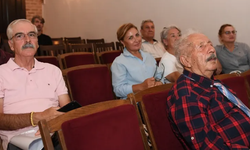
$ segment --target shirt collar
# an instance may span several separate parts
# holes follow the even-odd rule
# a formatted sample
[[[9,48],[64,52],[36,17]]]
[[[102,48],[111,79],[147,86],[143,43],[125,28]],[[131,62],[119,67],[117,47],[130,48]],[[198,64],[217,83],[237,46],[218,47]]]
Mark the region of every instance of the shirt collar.
[[[20,69],[24,68],[19,66],[14,62],[14,58],[10,58],[8,62],[6,63],[9,68],[13,71],[16,69]],[[32,70],[34,69],[37,70],[43,69],[44,67],[41,62],[37,61],[34,57],[35,62],[34,67]]]
[[[235,45],[234,49],[238,47],[239,43],[238,45],[238,42],[234,42],[234,47]],[[227,49],[224,44],[223,45],[223,49]]]
[[[124,56],[129,57],[137,58],[137,57],[133,55],[125,48],[124,47],[123,54]],[[143,61],[146,56],[144,52],[140,50],[139,51],[141,54],[143,59]]]
[[[144,39],[142,39],[142,43],[147,43],[145,42],[150,43]],[[153,39],[154,43],[158,43],[159,42],[155,39]]]
[[[183,73],[183,77],[184,76],[188,79],[186,80],[191,80],[195,82],[197,82],[201,85],[199,86],[202,86],[206,88],[210,88],[212,84],[213,86],[214,82],[214,76],[211,77],[211,79],[207,78],[203,76],[201,76],[197,74],[190,72],[184,69]],[[217,80],[215,80],[219,82],[221,81]]]

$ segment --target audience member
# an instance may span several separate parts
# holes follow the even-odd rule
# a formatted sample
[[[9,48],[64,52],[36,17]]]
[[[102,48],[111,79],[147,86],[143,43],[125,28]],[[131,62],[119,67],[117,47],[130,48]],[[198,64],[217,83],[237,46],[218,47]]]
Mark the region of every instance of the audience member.
[[[3,42],[1,36],[0,37],[0,65],[4,64],[5,63],[9,60],[10,57],[14,57],[13,56],[11,53],[7,52],[2,49],[3,45]]]
[[[40,16],[34,16],[31,21],[32,21],[33,24],[37,27],[38,33],[38,44],[41,45],[51,45],[53,44],[50,36],[43,34],[43,29],[45,21],[44,18],[43,18]],[[38,55],[40,56],[43,55],[39,48],[38,47],[37,54]]]
[[[7,63],[0,66],[0,135],[3,142],[4,150],[8,147],[8,150],[19,149],[12,144],[8,143],[13,136],[32,130],[38,130],[37,125],[39,121],[44,119],[49,120],[63,114],[63,113],[56,110],[70,102],[66,87],[60,69],[53,65],[37,61],[34,56],[38,47],[37,29],[29,20],[23,19],[18,19],[10,23],[7,29],[7,34],[9,41],[10,48],[15,52],[15,58],[10,58]]]
[[[142,40],[140,35],[137,29],[137,27],[130,23],[122,25],[117,32],[117,38],[125,47],[122,54],[116,58],[113,62],[111,67],[112,75],[112,83],[116,96],[125,99],[129,93],[135,93],[144,89],[162,84],[162,81],[155,81],[155,78],[153,77],[157,67],[155,59],[151,55],[140,50]]]
[[[175,134],[187,149],[216,149],[220,150],[233,149],[244,149],[248,150],[250,146],[250,111],[236,96],[234,92],[223,84],[218,80],[214,80],[213,75],[214,72],[217,68],[217,62],[216,52],[210,40],[205,35],[198,33],[192,33],[181,37],[176,44],[175,49],[176,58],[184,66],[184,71],[170,91],[167,100],[167,111],[169,119]]]
[[[244,43],[236,42],[235,43],[236,38],[236,34],[237,32],[233,26],[229,24],[225,24],[221,26],[218,33],[219,39],[222,44],[223,45],[218,45],[215,47],[217,55],[218,58],[222,66],[222,69],[223,73],[229,73],[233,72],[238,71],[239,73],[244,72],[250,69],[250,49],[248,45]]]
[[[162,57],[165,52],[166,52],[161,42],[158,42],[158,41],[154,39],[155,33],[155,29],[154,24],[152,20],[143,20],[141,24],[141,29],[140,31],[142,35],[142,44],[141,49],[146,52],[150,53],[154,58],[158,58]]]
[[[168,27],[164,27],[161,33],[161,41],[163,44],[166,50],[165,54],[163,55],[159,64],[163,64],[165,68],[164,75],[165,79],[165,83],[175,82],[183,72],[183,68],[181,64],[176,60],[175,54],[174,43],[180,38],[181,34],[181,30],[175,26],[170,26]]]

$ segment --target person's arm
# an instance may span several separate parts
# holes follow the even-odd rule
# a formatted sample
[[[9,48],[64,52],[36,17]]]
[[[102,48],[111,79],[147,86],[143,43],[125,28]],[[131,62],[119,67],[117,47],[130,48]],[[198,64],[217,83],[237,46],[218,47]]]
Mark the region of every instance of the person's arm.
[[[145,80],[143,80],[145,81],[139,84],[132,85],[133,93],[135,93],[146,89],[152,87],[154,87],[156,83],[154,78],[153,77],[149,78]]]
[[[174,72],[173,72],[169,74],[165,77],[168,81],[172,82],[172,83],[177,81],[177,80],[181,74],[177,71],[176,71]]]
[[[68,94],[64,94],[59,96],[58,95],[59,105],[61,107],[62,107],[67,104],[71,101],[69,95]]]
[[[4,114],[3,111],[3,98],[0,98],[0,130],[14,130],[30,126],[32,125],[31,122],[31,113],[17,114]],[[37,125],[40,120],[44,119],[49,120],[54,118],[58,116],[64,114],[61,112],[59,112],[56,110],[60,108],[58,107],[51,107],[42,112],[34,112],[32,119],[34,124]]]
[[[246,146],[237,144],[229,143],[225,143],[228,141],[224,141],[220,135],[211,125],[212,124],[209,120],[209,118],[206,106],[202,103],[189,97],[190,96],[183,96],[176,100],[174,101],[179,101],[177,106],[175,105],[169,109],[169,115],[172,120],[173,120],[179,131],[180,132],[187,143],[191,143],[192,149],[224,149],[222,150],[237,148],[242,150],[243,149],[248,150],[250,149]]]

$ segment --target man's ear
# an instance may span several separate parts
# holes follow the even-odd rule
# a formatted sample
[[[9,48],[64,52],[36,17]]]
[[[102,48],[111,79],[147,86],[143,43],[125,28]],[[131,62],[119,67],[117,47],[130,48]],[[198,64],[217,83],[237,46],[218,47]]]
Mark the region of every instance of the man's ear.
[[[188,57],[183,55],[181,56],[180,57],[180,61],[182,65],[188,68],[191,68],[191,61],[190,57]]]
[[[14,51],[14,45],[13,40],[8,40],[8,43],[11,50]]]

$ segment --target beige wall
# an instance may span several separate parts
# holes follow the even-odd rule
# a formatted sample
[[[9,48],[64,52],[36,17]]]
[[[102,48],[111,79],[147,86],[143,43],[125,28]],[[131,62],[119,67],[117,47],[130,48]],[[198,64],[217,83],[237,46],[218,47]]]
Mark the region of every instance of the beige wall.
[[[26,8],[26,18],[30,20],[31,20],[34,15],[38,15],[42,16],[42,0],[25,0]]]
[[[250,11],[249,7],[250,5],[250,0],[46,0],[46,2],[43,6],[43,15],[46,20],[45,28],[45,32],[53,37],[76,36],[80,36],[83,38],[104,38],[107,42],[112,41],[116,41],[116,31],[121,24],[129,22],[133,23],[139,27],[142,20],[151,18],[155,22],[156,30],[156,39],[160,39],[160,32],[164,26],[174,24],[180,27],[183,31],[189,28],[194,28],[206,34],[212,41],[215,45],[219,43],[217,35],[220,26],[225,23],[230,23],[234,25],[238,31],[238,41],[245,42],[250,45],[249,34],[250,36],[250,17],[249,19]]]

